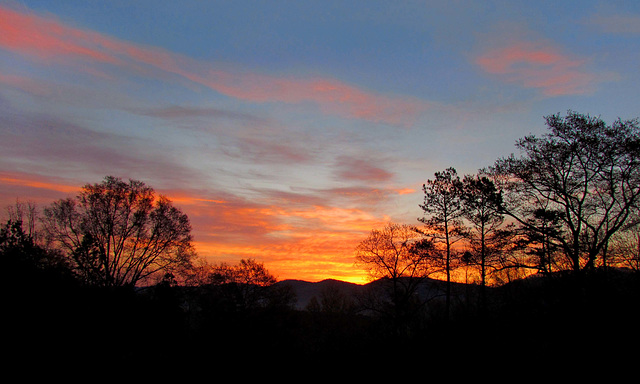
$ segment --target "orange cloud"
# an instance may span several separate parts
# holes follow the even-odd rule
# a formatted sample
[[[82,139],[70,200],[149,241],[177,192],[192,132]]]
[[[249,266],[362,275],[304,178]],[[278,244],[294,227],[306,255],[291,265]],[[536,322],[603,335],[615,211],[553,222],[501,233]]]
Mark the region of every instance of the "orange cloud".
[[[525,87],[541,89],[544,94],[551,96],[574,94],[583,94],[591,91],[593,85],[598,81],[597,77],[585,69],[586,60],[573,58],[568,55],[559,52],[553,47],[527,42],[519,42],[508,46],[490,50],[476,58],[476,63],[486,72],[504,77],[507,81],[521,84]]]
[[[78,186],[74,186],[45,181],[33,178],[29,178],[24,175],[5,173],[0,173],[0,184],[16,186],[30,188],[43,189],[57,192],[70,193],[78,192],[80,188]]]
[[[217,199],[210,199],[198,197],[191,196],[183,192],[178,192],[174,191],[169,194],[164,195],[172,202],[177,204],[190,206],[195,205],[199,205],[203,203],[208,203],[223,204],[227,202],[225,200]]]
[[[75,195],[81,187],[72,185],[50,178],[17,172],[0,172],[0,219],[3,219],[2,213],[5,208],[12,207],[19,201],[27,201],[30,203],[34,203],[38,206],[46,206],[55,200]]]
[[[368,92],[332,79],[310,79],[282,78],[254,73],[236,73],[215,69],[204,63],[155,47],[141,46],[122,41],[94,32],[71,27],[54,19],[16,11],[5,7],[0,7],[0,48],[34,57],[40,60],[62,62],[79,61],[85,71],[100,72],[85,66],[86,62],[115,65],[139,72],[146,65],[158,70],[177,75],[231,97],[254,102],[316,103],[323,111],[343,116],[401,125],[410,125],[428,105],[418,100],[389,97]]]
[[[402,189],[397,189],[396,192],[397,194],[402,195],[412,194],[416,192],[416,190],[412,188],[400,188]]]

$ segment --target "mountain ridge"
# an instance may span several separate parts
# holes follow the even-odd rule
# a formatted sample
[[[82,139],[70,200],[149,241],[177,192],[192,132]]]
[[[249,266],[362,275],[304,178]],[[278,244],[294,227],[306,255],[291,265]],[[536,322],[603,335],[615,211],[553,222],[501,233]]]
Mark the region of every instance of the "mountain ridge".
[[[623,286],[633,291],[637,289],[631,282],[637,279],[637,272],[626,268],[609,268],[609,269],[591,272],[587,280],[568,272],[560,272],[549,274],[535,274],[508,282],[498,286],[486,286],[486,294],[491,295],[521,297],[546,295],[551,288],[558,295],[565,293],[577,282],[586,283],[592,293],[597,292],[602,295],[611,295],[609,285],[611,281],[624,282]],[[286,279],[273,284],[282,286],[289,285],[297,297],[296,309],[305,309],[314,296],[319,301],[324,294],[331,295],[343,294],[348,298],[354,298],[370,289],[376,289],[387,279],[378,279],[365,284],[359,284],[333,279],[327,279],[316,282],[294,279]],[[426,278],[420,285],[417,293],[424,298],[433,298],[444,294],[447,282],[439,279]],[[451,282],[451,294],[460,297],[472,297],[480,294],[482,286],[476,283]],[[545,300],[556,300],[551,297]]]
[[[354,298],[359,295],[370,289],[380,285],[385,279],[374,280],[365,284],[358,284],[335,279],[325,279],[317,282],[313,282],[296,279],[285,279],[275,283],[274,286],[283,286],[287,285],[292,289],[297,298],[296,309],[304,309],[314,297],[319,301],[324,294],[331,295],[343,295],[349,298]],[[435,279],[427,278],[420,284],[421,288],[420,293],[434,296],[430,291],[434,289],[438,290],[442,288],[446,285],[446,281]],[[471,286],[478,287],[476,285],[452,282],[452,286]]]
[[[322,294],[330,289],[334,289],[345,294],[350,296],[365,288],[369,283],[364,285],[333,279],[326,279],[316,282],[311,282],[303,280],[293,279],[286,279],[273,284],[277,286],[287,285],[291,287],[296,295],[297,302],[296,304],[296,308],[301,309],[305,309],[314,296],[318,300]]]

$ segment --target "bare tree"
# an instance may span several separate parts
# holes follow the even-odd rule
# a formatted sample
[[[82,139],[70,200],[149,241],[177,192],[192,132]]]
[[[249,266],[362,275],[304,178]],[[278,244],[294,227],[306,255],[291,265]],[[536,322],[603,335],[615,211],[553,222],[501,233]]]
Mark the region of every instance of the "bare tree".
[[[600,119],[570,111],[566,116],[552,115],[545,118],[550,132],[540,137],[530,135],[518,141],[516,146],[523,152],[519,158],[514,155],[498,160],[490,170],[502,179],[508,197],[503,211],[529,230],[536,232],[562,250],[572,270],[577,271],[594,268],[606,249],[608,242],[615,233],[625,226],[632,212],[638,205],[640,194],[640,130],[637,120],[622,121],[618,119],[610,126]],[[558,230],[547,231],[534,220],[528,220],[534,212],[540,209],[557,213]]]
[[[611,259],[613,264],[621,267],[625,267],[640,273],[640,228],[636,225],[622,231],[620,231],[613,236],[609,249]]]
[[[395,279],[406,277],[421,277],[427,272],[426,253],[415,253],[412,248],[424,237],[414,227],[404,224],[389,223],[381,229],[375,229],[370,232],[369,236],[356,247],[356,263],[367,270],[372,279],[386,278]]]
[[[412,308],[419,286],[432,272],[431,268],[435,250],[433,244],[424,238],[415,227],[404,224],[389,223],[384,228],[372,230],[369,236],[356,247],[356,264],[366,269],[373,279],[378,279],[386,284],[392,307],[391,311],[397,327],[404,322]],[[376,310],[381,310],[380,306],[377,306]]]
[[[100,184],[86,184],[77,197],[64,199],[55,202],[44,210],[43,226],[48,237],[59,249],[63,250],[71,261],[77,274],[89,283],[105,286],[133,286],[145,278],[159,274],[173,273],[189,267],[195,255],[191,243],[191,228],[188,217],[163,196],[156,197],[154,190],[140,181],[130,180],[126,182],[116,177],[108,176]]]
[[[35,202],[29,201],[25,202],[17,200],[15,205],[9,206],[6,209],[9,221],[22,223],[23,229],[27,235],[31,236],[34,241],[38,242],[38,232],[36,227],[38,220],[38,211]]]

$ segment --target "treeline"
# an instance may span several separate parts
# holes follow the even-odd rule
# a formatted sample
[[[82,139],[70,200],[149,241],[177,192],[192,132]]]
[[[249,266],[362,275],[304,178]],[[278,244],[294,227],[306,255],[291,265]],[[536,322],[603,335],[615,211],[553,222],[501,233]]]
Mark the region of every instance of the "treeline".
[[[5,226],[0,249],[6,270],[4,282],[5,332],[11,336],[4,345],[12,361],[46,367],[51,365],[66,371],[99,371],[108,367],[110,373],[132,369],[161,371],[223,369],[233,364],[261,370],[269,363],[288,371],[294,364],[331,369],[334,364],[358,369],[354,361],[383,359],[388,364],[423,364],[427,361],[440,367],[472,366],[482,363],[509,365],[515,360],[557,359],[575,355],[597,353],[603,365],[615,357],[617,363],[636,356],[626,348],[640,341],[637,333],[640,281],[636,273],[613,269],[595,271],[576,284],[576,277],[555,275],[533,279],[518,280],[498,287],[488,287],[483,302],[488,311],[479,311],[481,294],[478,285],[451,284],[449,313],[445,311],[445,281],[409,278],[397,279],[381,278],[350,293],[337,285],[324,289],[302,309],[296,309],[296,292],[293,286],[275,280],[261,263],[245,259],[237,265],[198,266],[186,280],[180,281],[169,275],[145,287],[96,285],[85,282],[49,251],[39,247],[15,225],[8,241]],[[393,287],[397,283],[406,287],[416,283],[414,294]]]

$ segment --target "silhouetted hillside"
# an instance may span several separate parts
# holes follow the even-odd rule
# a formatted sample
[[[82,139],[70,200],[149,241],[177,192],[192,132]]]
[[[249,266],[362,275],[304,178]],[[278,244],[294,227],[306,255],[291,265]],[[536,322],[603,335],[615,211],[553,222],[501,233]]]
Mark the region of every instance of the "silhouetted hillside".
[[[528,333],[532,332],[546,335],[544,343],[552,343],[570,333],[607,335],[608,331],[621,327],[620,323],[640,322],[640,275],[636,272],[623,269],[608,269],[577,276],[569,272],[549,275],[535,275],[497,287],[486,287],[486,300],[481,302],[481,287],[477,285],[456,283],[452,284],[452,323],[469,329],[460,328],[457,332],[461,334],[468,332],[474,333],[491,332],[498,334]],[[276,284],[289,286],[297,297],[296,310],[305,310],[313,298],[319,300],[325,295],[341,293],[356,303],[368,294],[381,294],[384,281],[379,280],[362,285],[333,280],[325,280],[317,283],[295,280],[285,280]],[[427,279],[420,286],[419,295],[427,307],[426,311],[432,313],[440,312],[444,296],[446,281]]]
[[[309,303],[313,298],[319,299],[324,295],[339,292],[349,298],[357,298],[368,292],[383,288],[384,280],[377,280],[364,284],[356,284],[333,279],[329,279],[316,282],[310,282],[301,280],[289,279],[280,281],[275,286],[288,286],[292,289],[296,296],[297,300],[295,308],[301,310],[305,309]],[[442,296],[446,286],[446,282],[441,280],[433,279],[425,279],[417,292],[425,299],[438,297]],[[458,283],[452,283],[452,289],[455,294],[462,295],[477,294],[478,286]]]
[[[289,279],[276,283],[276,285],[281,286],[283,285],[291,287],[296,296],[297,300],[295,308],[301,310],[305,309],[313,297],[320,298],[323,294],[332,290],[336,290],[350,297],[357,295],[357,293],[362,291],[367,286],[332,279],[328,279],[317,282],[309,282],[301,280]]]
[[[447,323],[442,320],[444,281],[427,279],[418,290],[425,305],[399,329],[394,318],[379,312],[361,311],[365,299],[385,298],[384,279],[361,285],[334,280],[315,282],[285,280],[275,284],[276,292],[282,295],[253,306],[241,305],[236,296],[221,286],[184,287],[160,285],[136,292],[86,288],[61,296],[47,307],[32,307],[39,295],[33,291],[20,297],[24,305],[9,314],[13,321],[10,331],[31,336],[28,344],[13,347],[26,355],[36,350],[56,362],[62,357],[54,353],[59,346],[67,348],[65,359],[71,357],[79,364],[92,364],[95,357],[114,359],[123,364],[144,363],[184,365],[239,361],[251,357],[251,362],[280,362],[349,361],[353,358],[406,357],[418,361],[440,361],[455,365],[461,360],[465,364],[489,360],[501,365],[508,359],[531,363],[541,359],[553,361],[579,352],[586,355],[598,354],[606,360],[636,356],[625,351],[640,341],[636,328],[640,321],[640,280],[637,273],[613,269],[579,277],[569,274],[531,277],[487,290],[486,308],[480,305],[480,286],[453,283],[452,315]],[[45,318],[49,327],[24,320]],[[286,300],[289,296],[287,288],[298,298],[296,303]],[[138,343],[145,352],[127,347],[132,343]]]

